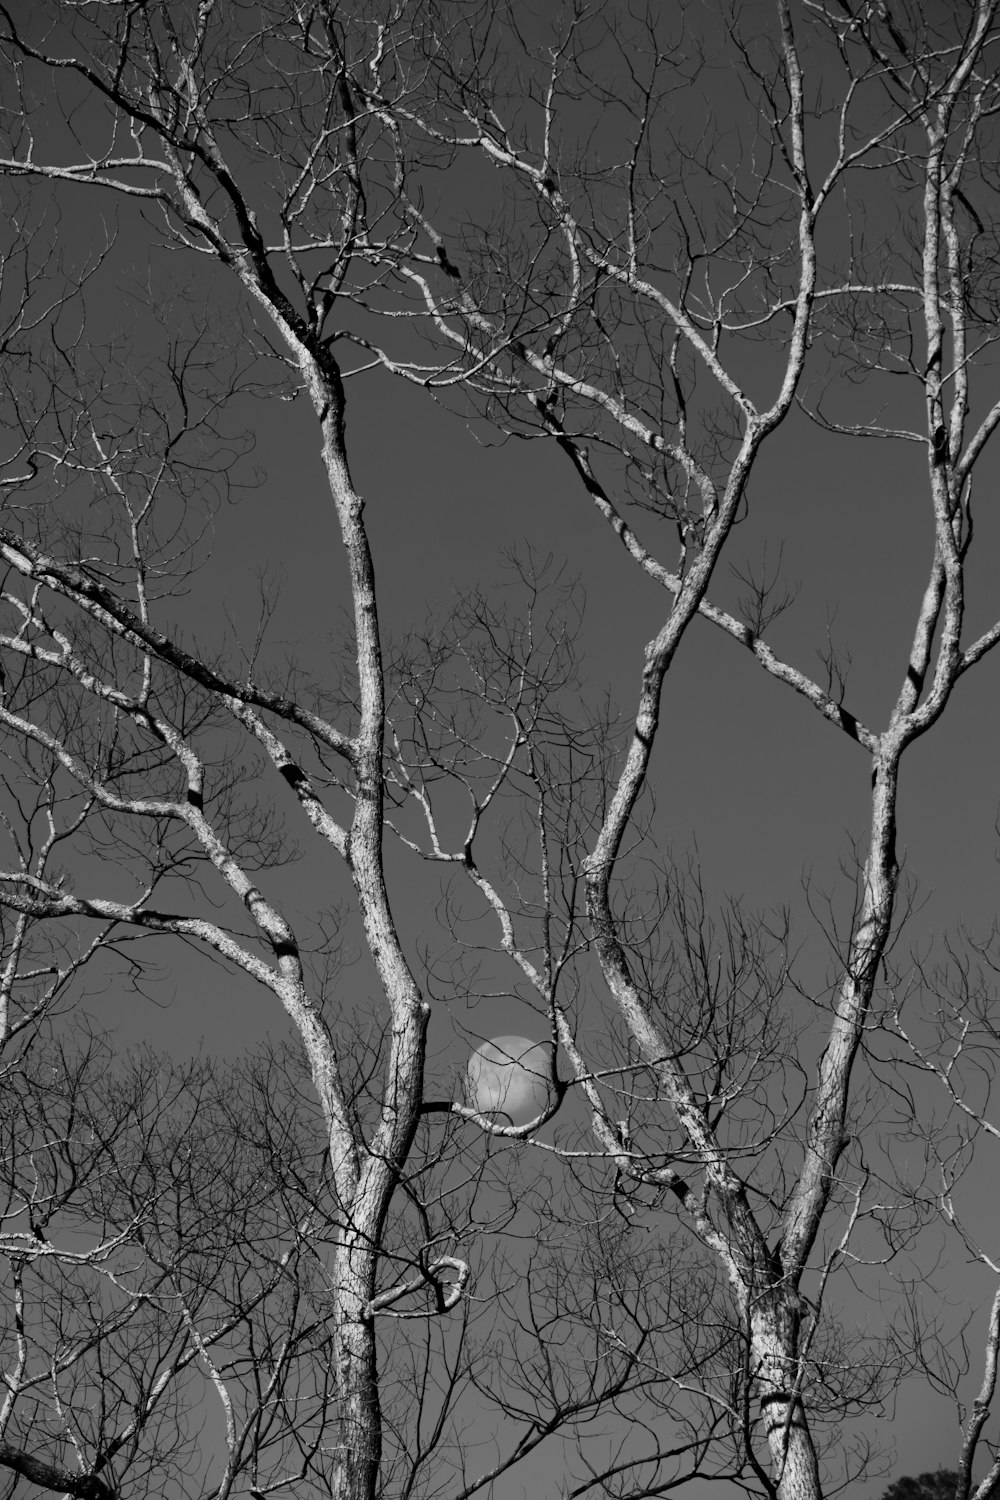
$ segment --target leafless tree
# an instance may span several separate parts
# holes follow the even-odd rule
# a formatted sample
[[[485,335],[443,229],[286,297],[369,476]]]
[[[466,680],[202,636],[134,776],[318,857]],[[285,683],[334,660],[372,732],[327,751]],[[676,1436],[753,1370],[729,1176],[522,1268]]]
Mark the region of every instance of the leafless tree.
[[[918,963],[897,983],[895,1003],[887,1020],[878,1066],[892,1074],[905,1138],[920,1145],[920,1157],[909,1159],[899,1178],[907,1182],[913,1201],[928,1218],[947,1225],[967,1276],[983,1276],[989,1311],[982,1340],[970,1334],[971,1316],[948,1338],[943,1329],[920,1318],[915,1305],[911,1317],[923,1375],[953,1406],[959,1438],[957,1470],[947,1472],[951,1492],[960,1500],[992,1496],[1000,1483],[1000,1462],[989,1426],[1000,1358],[1000,1265],[989,1225],[980,1211],[980,1180],[994,1171],[992,1157],[999,1134],[992,1094],[997,1052],[996,930],[983,939],[966,930],[931,962]],[[974,1477],[978,1459],[985,1457],[989,1468],[981,1479]],[[902,1043],[902,1067],[893,1043]]]
[[[668,1366],[649,1356],[671,1422],[685,1420],[670,1391],[693,1399],[691,1454],[720,1442],[739,1481],[779,1500],[821,1496],[820,1428],[877,1397],[877,1382],[822,1312],[827,1283],[884,1208],[858,1141],[864,1035],[883,1018],[878,987],[899,913],[896,803],[903,753],[942,718],[956,683],[1000,641],[1000,621],[965,626],[973,478],[1000,421],[989,357],[994,335],[998,0],[734,7],[569,6],[544,36],[513,4],[225,5],[49,5],[28,19],[0,6],[7,86],[2,173],[28,191],[102,194],[193,266],[190,296],[231,308],[245,335],[219,347],[208,318],[181,336],[162,314],[158,359],[128,372],[120,349],[38,305],[25,277],[6,324],[7,377],[3,730],[91,852],[112,843],[125,854],[114,891],[82,856],[58,879],[19,850],[3,872],[1,901],[16,919],[174,937],[195,944],[271,991],[297,1030],[324,1126],[332,1239],[325,1267],[329,1431],[310,1452],[331,1494],[371,1499],[394,1468],[380,1393],[378,1329],[412,1310],[429,1340],[469,1303],[470,1262],[442,1241],[414,1184],[421,1129],[466,1120],[483,1148],[535,1136],[571,1089],[588,1104],[588,1135],[551,1153],[569,1171],[597,1166],[609,1223],[666,1203],[717,1270],[698,1283],[718,1333]],[[529,605],[516,621],[469,591],[457,622],[386,659],[364,508],[349,468],[345,380],[372,365],[564,455],[581,494],[663,604],[663,622],[617,690],[632,694],[621,757],[607,712],[573,718],[570,634],[539,623],[539,569],[524,568]],[[714,925],[700,888],[651,858],[644,900],[621,882],[640,838],[667,677],[689,625],[700,616],[731,638],[870,760],[869,830],[817,1061],[796,1055],[780,1011],[793,979],[786,930],[733,911]],[[769,565],[737,573],[747,591],[734,611],[709,597],[756,477],[782,435],[806,419],[847,437],[918,445],[933,542],[898,687],[878,729],[848,707],[847,661],[822,641],[820,680],[778,655],[767,632],[794,595]],[[170,592],[195,550],[205,500],[224,490],[241,453],[225,422],[242,398],[307,393],[351,582],[351,658],[331,682],[285,684],[246,642],[243,657],[195,649]],[[445,916],[477,899],[476,949],[489,943],[546,1016],[554,1046],[549,1110],[529,1125],[507,1125],[424,1097],[428,995],[440,978],[403,945],[387,888],[383,845],[388,831],[452,876]],[[266,874],[290,853],[285,819],[255,791],[265,773],[281,780],[314,834],[345,866],[381,996],[379,1090],[365,1111],[354,1105],[311,938],[272,895]],[[646,1331],[678,1320],[642,1311],[658,1262],[622,1282],[603,1218],[586,1299],[553,1315],[591,1340],[590,1397],[565,1396],[543,1356],[526,1381],[526,1430],[499,1469],[546,1434],[538,1393],[557,1427],[614,1402],[646,1358]],[[671,1452],[656,1421],[650,1450],[592,1464],[580,1489],[659,1493]],[[610,1005],[602,1034],[574,1003],[597,974]],[[221,1373],[230,1489],[243,1453]],[[465,1470],[453,1493],[465,1497],[494,1476]],[[598,1315],[611,1286],[624,1322]],[[461,835],[441,809],[466,800]],[[103,257],[66,278],[100,275]],[[864,381],[870,405],[843,397]]]

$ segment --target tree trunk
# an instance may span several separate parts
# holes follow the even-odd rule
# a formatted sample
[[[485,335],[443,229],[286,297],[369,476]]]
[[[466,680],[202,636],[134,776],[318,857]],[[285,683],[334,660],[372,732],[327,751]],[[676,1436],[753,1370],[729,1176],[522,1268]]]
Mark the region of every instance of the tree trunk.
[[[759,1394],[761,1418],[771,1457],[771,1472],[779,1500],[822,1500],[818,1462],[804,1406],[796,1390],[798,1371],[799,1304],[797,1294],[783,1287],[772,1288],[757,1298],[750,1314],[751,1367]]]
[[[349,1240],[337,1249],[332,1270],[335,1279],[336,1363],[334,1374],[336,1408],[330,1472],[330,1493],[334,1500],[377,1500],[381,1453],[381,1412],[378,1393],[376,1344],[373,1318],[368,1310],[374,1287],[375,1258],[370,1250],[359,1244],[356,1231],[352,1231]]]

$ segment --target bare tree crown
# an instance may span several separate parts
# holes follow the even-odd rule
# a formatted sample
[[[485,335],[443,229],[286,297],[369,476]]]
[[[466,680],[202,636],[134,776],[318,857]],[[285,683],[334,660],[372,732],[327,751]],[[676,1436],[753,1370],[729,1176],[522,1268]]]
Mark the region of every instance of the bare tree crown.
[[[991,1143],[993,945],[969,941],[904,991],[891,956],[903,915],[897,809],[902,760],[1000,638],[971,589],[975,482],[1000,422],[994,374],[999,0],[567,6],[538,17],[513,2],[51,4],[0,8],[3,98],[0,168],[9,215],[0,288],[3,838],[0,882],[6,1217],[0,1237],[10,1327],[0,1410],[0,1469],[61,1494],[474,1496],[562,1442],[569,1494],[654,1495],[701,1475],[779,1500],[815,1500],[878,1471],[841,1433],[916,1369],[960,1405],[955,1500],[985,1500],[1000,1488],[1000,1458],[988,1434],[1000,1336],[1000,1291],[980,1340],[981,1386],[966,1408],[968,1365],[918,1319],[897,1259],[922,1252],[929,1213],[995,1278],[1000,1262],[965,1216],[956,1191],[975,1150]],[[659,610],[656,629],[613,687],[621,712],[592,704],[576,630],[579,595],[527,539],[507,592],[462,579],[449,617],[387,641],[368,510],[399,501],[359,493],[355,472],[366,381],[392,379],[563,462],[566,487]],[[703,620],[870,768],[866,829],[828,995],[802,994],[788,920],[712,904],[699,874],[659,850],[677,807],[669,773],[671,668]],[[773,627],[795,600],[777,535],[759,568],[734,543],[782,444],[798,454],[807,425],[856,444],[895,443],[919,452],[928,555],[891,695],[875,719],[852,702],[846,657],[821,640],[814,674]],[[295,396],[310,411],[317,511],[334,518],[350,598],[345,643],[321,679],[271,654],[266,596],[256,636],[207,649],[185,615],[185,593],[232,488],[253,482],[248,404],[281,425]],[[296,1045],[235,1066],[166,1067],[146,1057],[109,1075],[98,1042],[65,1041],[73,999],[92,974],[140,987],[170,943],[268,993]],[[431,1006],[492,986],[534,1010],[547,1070],[536,1119],[521,1120],[427,1087]],[[454,949],[408,940],[395,858],[425,872]],[[838,1318],[832,1285],[853,1276],[899,1302],[872,1336]],[[150,270],[134,280],[139,350],[107,312],[124,242]],[[277,875],[301,839],[333,876],[307,912]],[[358,933],[371,1005],[348,1002],[342,930]],[[86,256],[72,250],[72,215],[97,203],[109,226]],[[208,1399],[220,1432],[211,1460],[196,1455],[191,1423]],[[888,1136],[923,1148],[927,1177],[901,1178]],[[471,1436],[486,1419],[498,1435],[485,1457]],[[800,1040],[805,1003],[822,1041]]]

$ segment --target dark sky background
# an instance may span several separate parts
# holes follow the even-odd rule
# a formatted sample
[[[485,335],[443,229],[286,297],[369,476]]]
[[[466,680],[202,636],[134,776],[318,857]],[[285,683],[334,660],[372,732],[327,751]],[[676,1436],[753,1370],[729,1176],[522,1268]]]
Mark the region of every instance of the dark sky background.
[[[502,549],[525,544],[563,560],[586,591],[587,607],[578,642],[589,693],[609,689],[624,710],[636,697],[643,646],[663,621],[667,600],[634,566],[587,501],[564,460],[545,443],[496,440],[481,421],[471,425],[404,384],[368,373],[349,382],[348,453],[364,498],[386,635],[401,635],[448,608],[459,588],[500,578]],[[791,907],[801,981],[821,993],[828,959],[803,895],[803,884],[842,903],[851,897],[843,867],[866,834],[870,770],[866,754],[789,690],[766,676],[747,652],[702,620],[691,627],[668,680],[653,770],[656,844],[679,857],[695,849],[710,897],[737,896],[753,908]],[[751,511],[725,555],[740,568],[777,557],[797,599],[768,634],[775,651],[809,673],[822,673],[816,654],[828,636],[852,659],[845,704],[874,730],[883,728],[903,674],[932,542],[922,451],[916,444],[867,442],[824,434],[796,413],[770,442],[751,489]],[[261,482],[217,514],[208,557],[183,608],[185,628],[213,645],[233,623],[247,633],[256,623],[259,570],[270,569],[278,596],[269,638],[277,655],[286,647],[320,668],[349,596],[336,526],[325,492],[312,413],[301,400],[252,406]],[[900,807],[900,844],[921,902],[901,942],[924,953],[961,922],[980,933],[996,920],[1000,657],[986,660],[961,682],[942,722],[905,756]],[[164,974],[148,1000],[115,988],[88,996],[88,1011],[125,1046],[151,1043],[182,1056],[200,1048],[230,1056],[289,1031],[272,995],[177,946],[161,947]],[[435,1088],[454,1089],[469,1056],[469,1035],[541,1034],[537,1016],[513,998],[469,1009],[460,994],[434,1010],[430,1037]],[[903,1388],[894,1420],[873,1425],[897,1441],[896,1475],[954,1463],[959,1443],[952,1411],[918,1381]],[[968,634],[984,629],[1000,606],[995,460],[977,479],[977,533],[969,576]],[[438,942],[433,885],[420,861],[405,851],[389,855],[390,894],[410,953],[424,936]],[[289,909],[315,909],[347,892],[335,857],[304,840],[306,858],[270,879]],[[550,1454],[495,1486],[494,1500],[555,1491]],[[150,263],[126,209],[116,261],[119,286]],[[982,1300],[991,1290],[952,1247],[955,1301]],[[343,995],[363,1006],[373,989],[361,962],[341,975]],[[844,414],[882,400],[919,400],[862,386],[846,392]],[[741,591],[724,561],[709,597],[732,609]],[[995,1235],[995,1193],[978,1177],[983,1232]],[[773,355],[760,351],[760,390],[774,378]],[[720,1489],[694,1483],[685,1493],[697,1500]],[[879,1495],[886,1480],[856,1486],[863,1497]],[[974,1359],[979,1359],[981,1319],[970,1330]],[[110,299],[98,312],[114,317]]]
[[[386,633],[400,633],[447,608],[459,586],[502,578],[502,549],[524,542],[564,559],[586,588],[587,608],[579,642],[589,688],[608,686],[624,708],[635,693],[642,647],[663,618],[664,602],[653,585],[640,578],[554,454],[538,443],[483,444],[462,420],[401,384],[366,375],[350,384],[349,448],[370,528]],[[791,906],[799,976],[822,991],[828,954],[806,909],[802,883],[846,902],[851,890],[842,868],[866,830],[869,772],[866,754],[795,695],[766,676],[747,653],[703,621],[691,628],[668,680],[662,734],[654,761],[656,841],[679,857],[695,848],[710,895],[740,897],[752,908]],[[770,634],[775,648],[806,670],[820,670],[815,656],[831,620],[835,641],[852,656],[847,702],[872,728],[882,728],[899,683],[929,556],[930,532],[916,454],[818,433],[798,417],[773,441],[765,474],[756,482],[752,517],[734,538],[733,559],[757,559],[764,541],[783,544],[783,573],[800,588],[797,601]],[[256,408],[258,459],[267,479],[216,519],[212,554],[197,582],[184,618],[210,642],[223,630],[223,608],[246,630],[256,620],[258,571],[266,563],[279,581],[271,643],[318,660],[348,601],[342,559],[325,500],[310,412],[300,403]],[[988,660],[961,683],[942,723],[908,754],[902,783],[901,844],[922,903],[903,937],[923,953],[961,921],[980,932],[994,920],[997,903],[997,662]],[[180,1054],[199,1047],[229,1055],[288,1030],[270,994],[173,946],[153,1005],[112,991],[94,999],[95,1016],[116,1027],[119,1043],[149,1041]],[[433,1092],[454,1088],[469,1055],[469,1035],[542,1034],[538,1017],[512,999],[468,1008],[460,995],[434,1010],[431,1032]],[[898,1448],[897,1476],[955,1461],[959,1435],[950,1406],[915,1379],[901,1390],[894,1420],[872,1424],[883,1441],[890,1427]],[[421,937],[441,942],[425,867],[410,853],[393,853],[389,862],[392,899],[411,952]],[[289,908],[316,909],[328,891],[346,895],[336,859],[304,842],[307,857],[275,880]],[[990,475],[981,479],[980,564],[972,573],[970,612],[974,628],[998,602],[989,559],[997,556]],[[495,1486],[495,1500],[512,1500],[553,1483],[553,1449]],[[993,1288],[950,1246],[957,1314],[969,1297],[981,1307]],[[374,992],[362,962],[342,974],[342,994],[361,1003]],[[723,568],[712,597],[730,605],[739,589]],[[995,1234],[992,1191],[978,1227]],[[847,1317],[867,1314],[844,1286]],[[691,1485],[692,1500],[719,1493],[718,1486]],[[881,1494],[881,1481],[858,1486],[864,1496]]]

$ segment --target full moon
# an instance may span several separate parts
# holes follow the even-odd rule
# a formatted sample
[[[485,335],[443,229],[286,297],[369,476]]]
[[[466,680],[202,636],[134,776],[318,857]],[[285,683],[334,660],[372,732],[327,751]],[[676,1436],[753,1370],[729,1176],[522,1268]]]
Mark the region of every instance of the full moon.
[[[472,1054],[467,1073],[467,1103],[481,1114],[500,1114],[505,1118],[500,1123],[523,1125],[541,1114],[549,1103],[551,1070],[551,1047],[520,1036],[501,1036],[485,1043]]]

